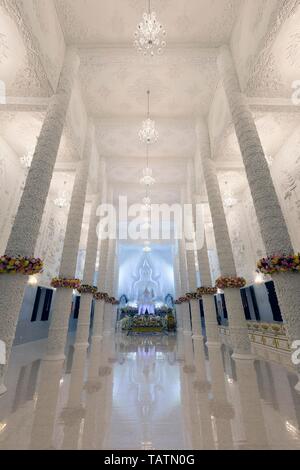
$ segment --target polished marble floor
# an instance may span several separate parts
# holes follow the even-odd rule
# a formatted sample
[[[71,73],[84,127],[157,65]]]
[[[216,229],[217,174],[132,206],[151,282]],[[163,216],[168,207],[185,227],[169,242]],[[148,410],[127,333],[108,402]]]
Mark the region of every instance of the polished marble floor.
[[[293,372],[277,364],[258,359],[254,361],[232,361],[229,349],[223,347],[206,349],[200,340],[193,340],[187,336],[129,336],[117,334],[91,344],[89,350],[74,348],[71,339],[67,349],[66,362],[43,360],[45,340],[15,347],[11,358],[7,380],[8,392],[0,398],[0,449],[133,449],[157,450],[196,449],[300,449],[300,395],[293,389],[297,379]]]

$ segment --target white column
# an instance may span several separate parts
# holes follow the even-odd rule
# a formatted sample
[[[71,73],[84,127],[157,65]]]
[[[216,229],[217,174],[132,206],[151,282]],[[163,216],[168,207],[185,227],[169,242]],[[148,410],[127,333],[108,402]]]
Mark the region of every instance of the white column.
[[[109,242],[108,238],[101,241],[100,250],[99,268],[98,285],[98,291],[104,293],[105,289],[105,283],[108,254]],[[105,304],[104,300],[96,300],[95,303],[94,321],[93,330],[93,339],[97,338],[101,339],[103,334],[103,330],[104,314]]]
[[[98,219],[96,215],[97,209],[100,203],[101,195],[99,193],[93,197],[89,222],[89,226],[84,269],[83,279],[82,284],[92,286],[94,286],[95,269],[98,244],[97,227]],[[80,308],[77,326],[75,345],[79,344],[88,346],[88,342],[90,326],[90,320],[91,308],[93,297],[93,293],[81,293]]]
[[[184,240],[180,240],[179,245],[179,254],[180,270],[181,286],[182,292],[182,296],[185,296],[188,291],[187,273],[186,260],[186,256]],[[183,329],[185,335],[191,335],[191,326],[190,311],[189,304],[190,303],[186,302],[181,305],[182,309],[183,321]]]
[[[115,256],[116,244],[116,240],[110,238],[109,245],[109,249],[107,261],[106,278],[106,290],[110,296],[112,295],[114,280],[114,266]],[[110,335],[112,331],[112,325],[113,307],[110,303],[105,303],[104,312],[104,334]]]
[[[224,88],[233,120],[244,164],[249,185],[253,199],[255,209],[266,251],[269,256],[280,254],[289,255],[294,252],[288,230],[276,193],[270,172],[252,114],[247,103],[246,98],[241,91],[238,78],[229,48],[222,47],[219,57],[218,64]],[[287,324],[290,341],[299,340],[300,336],[300,318],[299,314],[300,296],[300,282],[299,273],[274,274],[273,279],[281,310]]]
[[[86,195],[90,159],[94,134],[94,125],[89,121],[86,138],[83,159],[78,165],[72,195],[67,225],[59,274],[59,278],[75,278],[77,258],[79,247],[82,224]],[[55,359],[64,357],[64,351],[66,342],[71,306],[71,302],[73,293],[71,289],[60,288],[56,290],[52,308],[52,314],[47,346],[47,359],[51,358]]]
[[[210,343],[219,344],[220,346],[220,340],[216,312],[214,296],[205,294],[202,295],[205,318],[207,345]],[[206,235],[204,232],[204,242],[203,246],[197,253],[200,275],[201,287],[212,287],[212,281],[209,261],[207,247]]]
[[[176,299],[178,299],[181,295],[182,290],[181,289],[180,268],[179,258],[179,254],[175,252],[174,257],[174,262],[173,266],[174,272],[175,294]],[[183,329],[183,318],[182,305],[180,304],[181,305],[176,305],[176,313],[177,327],[177,331],[182,331]]]
[[[74,48],[67,51],[56,92],[51,98],[38,140],[18,210],[6,248],[6,256],[26,256],[33,257],[36,243],[46,202],[66,117],[74,82],[79,68],[79,58]],[[7,357],[9,359],[23,297],[27,276],[17,275],[15,276],[0,274],[0,339],[6,343]],[[0,366],[0,394],[6,391],[3,384],[4,366]]]
[[[191,299],[190,301],[192,321],[192,326],[193,338],[203,339],[202,332],[200,310],[199,299]],[[188,250],[186,254],[187,260],[187,265],[189,284],[189,292],[195,294],[197,289],[196,275],[195,254],[195,250]]]
[[[203,120],[198,126],[198,142],[200,147],[201,159],[206,186],[210,210],[212,218],[217,250],[219,259],[220,268],[222,276],[237,277],[231,243],[230,239],[222,200],[215,165],[211,158],[211,154],[210,141],[207,123]],[[230,288],[225,288],[225,293],[226,303],[227,307],[231,340],[234,351],[234,357],[249,357],[251,354],[251,346],[248,334],[247,323],[245,317],[240,293],[240,289]]]

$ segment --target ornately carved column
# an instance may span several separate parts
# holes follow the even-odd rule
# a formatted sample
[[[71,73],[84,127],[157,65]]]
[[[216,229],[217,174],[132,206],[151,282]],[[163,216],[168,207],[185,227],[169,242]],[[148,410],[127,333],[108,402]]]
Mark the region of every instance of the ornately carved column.
[[[84,269],[82,285],[94,286],[95,267],[97,254],[98,242],[97,227],[98,219],[96,215],[97,209],[100,203],[101,194],[97,194],[93,198],[89,222],[89,226]],[[93,297],[92,293],[86,292],[88,293],[81,293],[80,308],[77,326],[75,345],[82,344],[88,346],[88,342],[90,326],[90,320],[91,308]]]
[[[273,256],[278,254],[291,255],[294,251],[282,211],[276,193],[270,172],[252,114],[247,103],[246,97],[242,93],[229,47],[223,47],[220,53],[218,63],[221,76],[231,112],[252,196],[264,244],[268,255]],[[300,318],[299,314],[300,296],[300,278],[298,272],[289,272],[281,274],[275,274],[273,278],[281,310],[287,324],[290,341],[300,340]]]
[[[236,277],[236,271],[231,243],[228,230],[222,199],[219,186],[215,165],[211,158],[210,140],[207,123],[203,120],[198,126],[198,135],[203,171],[206,184],[209,205],[211,213],[220,267],[222,276]],[[229,324],[231,340],[235,357],[249,357],[251,354],[251,348],[245,316],[239,288],[227,288],[224,290],[228,314]]]
[[[88,177],[89,173],[89,165],[94,135],[94,125],[89,121],[86,137],[83,159],[78,165],[72,195],[65,236],[61,262],[59,274],[59,278],[73,279],[75,276],[82,224],[86,195]],[[55,359],[64,357],[64,351],[67,337],[73,289],[61,288],[57,288],[55,295],[52,310],[52,314],[47,345],[47,357]]]
[[[56,92],[51,98],[36,146],[34,154],[18,210],[7,245],[6,254],[13,258],[18,256],[27,257],[33,257],[37,239],[47,198],[65,121],[75,78],[76,78],[80,62],[75,49],[68,49]],[[0,274],[0,339],[6,343],[7,358],[9,358],[15,334],[16,327],[23,298],[24,290],[28,277],[24,275],[16,275]],[[0,394],[6,391],[3,383],[4,367],[0,365]]]
[[[207,345],[210,343],[221,345],[220,340],[216,312],[214,296],[212,295],[203,294],[202,297],[205,316],[206,335],[207,339]],[[206,238],[206,234],[204,234],[204,242],[203,246],[197,253],[200,275],[201,287],[208,287],[212,286],[212,281],[209,260],[208,255]]]

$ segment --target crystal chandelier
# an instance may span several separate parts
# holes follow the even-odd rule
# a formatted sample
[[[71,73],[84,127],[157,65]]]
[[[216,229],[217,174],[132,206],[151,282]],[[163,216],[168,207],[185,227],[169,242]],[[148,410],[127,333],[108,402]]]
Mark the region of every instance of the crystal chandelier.
[[[134,45],[141,54],[154,56],[156,52],[156,54],[161,54],[163,50],[166,46],[165,35],[166,37],[166,32],[163,27],[159,22],[156,17],[156,13],[153,11],[151,11],[151,4],[150,0],[148,0],[148,11],[143,14],[142,22],[139,23],[136,30],[134,34]]]
[[[145,185],[148,186],[152,186],[156,181],[154,177],[152,175],[152,169],[148,167],[144,169],[143,170],[143,176],[140,181],[140,183]]]
[[[150,118],[150,92],[148,89],[147,93],[148,99],[148,104],[147,119],[143,121],[141,130],[139,132],[139,137],[142,143],[149,144],[147,145],[152,144],[157,142],[158,141],[159,135],[155,127],[155,121]]]
[[[144,197],[142,203],[143,201],[143,206],[142,206],[145,211],[150,211],[151,209],[151,199],[148,197]]]

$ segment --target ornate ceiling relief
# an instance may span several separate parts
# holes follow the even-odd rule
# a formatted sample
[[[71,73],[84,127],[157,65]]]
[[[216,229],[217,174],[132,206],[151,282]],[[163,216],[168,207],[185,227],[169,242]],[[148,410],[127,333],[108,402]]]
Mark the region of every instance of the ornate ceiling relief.
[[[15,0],[0,0],[0,6],[13,21],[15,26],[18,30],[18,32],[13,31],[12,34],[14,38],[20,36],[25,47],[27,56],[25,60],[25,63],[22,68],[18,70],[16,79],[14,83],[10,85],[9,93],[13,96],[45,96],[51,94],[51,88],[49,81],[42,64],[41,57],[42,56],[38,42],[32,32],[31,27],[22,8],[23,2],[20,3]]]

